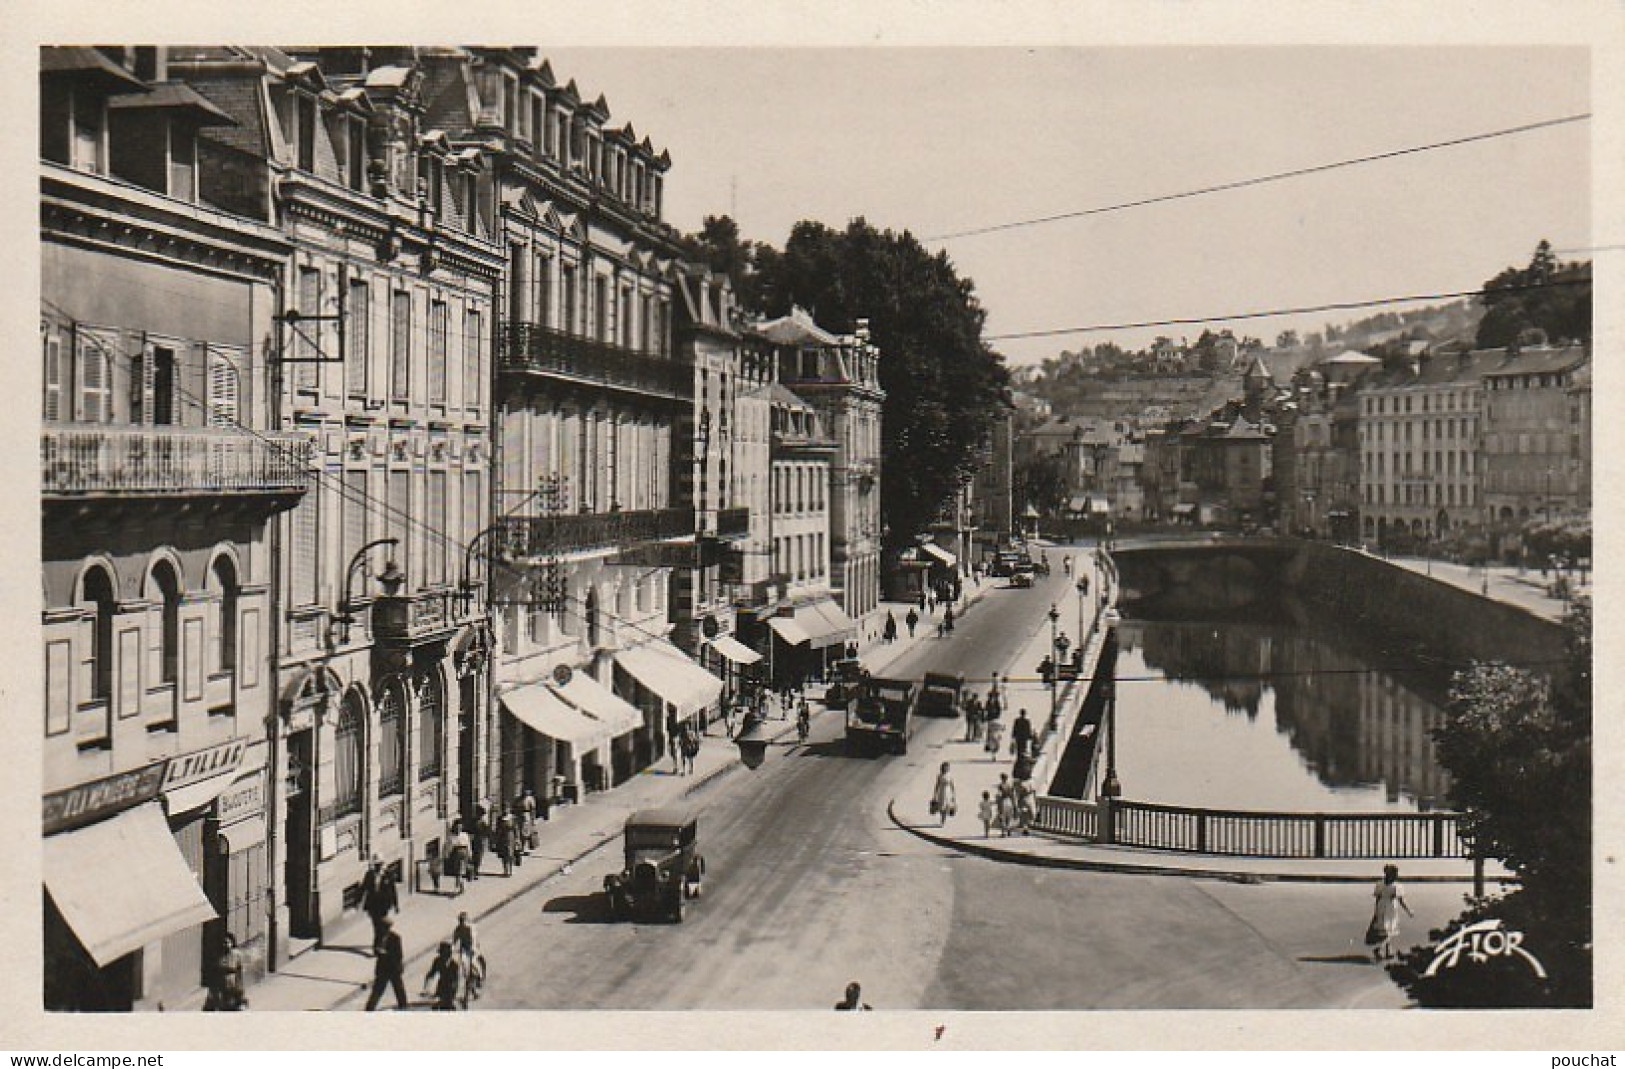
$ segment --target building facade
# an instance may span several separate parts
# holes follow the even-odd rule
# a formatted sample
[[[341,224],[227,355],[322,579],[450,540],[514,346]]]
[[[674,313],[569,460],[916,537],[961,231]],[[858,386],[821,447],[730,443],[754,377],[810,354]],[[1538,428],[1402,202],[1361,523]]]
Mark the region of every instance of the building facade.
[[[1369,377],[1359,393],[1359,423],[1362,538],[1384,546],[1431,540],[1463,523],[1474,523],[1482,513],[1482,487],[1479,452],[1482,375],[1499,354],[1477,352],[1441,353],[1421,358],[1403,369]]]
[[[1589,366],[1589,352],[1580,345],[1553,347],[1540,344],[1510,349],[1483,371],[1482,410],[1479,421],[1482,462],[1482,519],[1489,526],[1509,527],[1534,517],[1545,520],[1578,516],[1588,510],[1589,471],[1581,456],[1581,430],[1587,419],[1586,409],[1576,402],[1576,383],[1585,381],[1580,372]]]
[[[47,1009],[110,1010],[195,1006],[227,930],[245,947],[250,972],[263,970],[271,941],[269,832],[260,808],[273,767],[264,727],[275,709],[274,526],[308,491],[309,441],[274,431],[277,401],[270,364],[289,241],[265,220],[221,210],[221,185],[200,158],[201,137],[232,119],[168,72],[158,49],[45,48],[41,53],[41,265],[44,720],[44,1004]]]

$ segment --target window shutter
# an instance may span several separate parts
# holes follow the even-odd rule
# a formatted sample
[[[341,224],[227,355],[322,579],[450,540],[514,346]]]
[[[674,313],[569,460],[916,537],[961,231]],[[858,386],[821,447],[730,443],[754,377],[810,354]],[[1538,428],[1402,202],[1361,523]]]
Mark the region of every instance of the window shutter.
[[[44,398],[43,419],[47,421],[61,421],[62,415],[63,370],[61,356],[61,341],[53,328],[48,323],[42,323],[42,348],[44,384]]]
[[[348,351],[346,355],[346,389],[351,396],[363,396],[367,393],[370,352],[370,307],[368,282],[363,281],[351,281],[349,290],[345,324],[348,334]]]
[[[76,418],[82,422],[103,423],[111,420],[111,394],[108,340],[82,327],[75,335],[79,390]]]
[[[235,364],[226,353],[211,348],[208,352],[208,417],[210,427],[232,427],[240,425],[239,380]]]
[[[303,316],[321,315],[321,274],[319,269],[312,267],[301,267],[299,274],[298,312]],[[321,336],[320,321],[299,321],[291,326],[295,337],[294,352],[297,359],[311,361],[321,356],[318,343]],[[299,388],[314,391],[318,385],[319,364],[305,362],[296,365],[296,381]]]

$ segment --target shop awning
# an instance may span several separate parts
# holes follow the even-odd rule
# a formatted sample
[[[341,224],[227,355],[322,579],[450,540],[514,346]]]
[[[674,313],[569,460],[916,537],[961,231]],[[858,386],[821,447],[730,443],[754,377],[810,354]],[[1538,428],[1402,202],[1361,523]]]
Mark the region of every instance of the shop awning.
[[[44,844],[44,882],[59,911],[98,966],[106,966],[122,956],[166,936],[218,917],[171,835],[160,805],[150,801],[95,824],[47,837]]]
[[[769,619],[768,624],[782,640],[792,646],[810,643],[810,635],[794,618],[780,616]]]
[[[643,685],[677,708],[679,715],[688,716],[716,701],[724,686],[723,681],[693,662],[680,650],[663,641],[656,640],[618,652],[615,661]]]
[[[1175,505],[1172,510],[1172,515],[1188,515],[1196,512],[1196,505],[1188,503],[1181,503]]]
[[[957,562],[957,557],[953,554],[931,542],[921,543],[921,549],[927,554],[943,565],[953,567]]]
[[[554,694],[548,686],[537,683],[515,689],[499,695],[499,700],[510,713],[527,726],[545,736],[570,745],[579,751],[593,749],[609,741],[613,735],[604,724],[582,713]]]
[[[603,724],[612,736],[619,736],[644,727],[643,713],[634,706],[615,695],[586,672],[576,671],[571,674],[569,682],[563,686],[550,684],[555,694],[584,714]]]
[[[729,635],[721,635],[709,641],[715,650],[732,663],[743,666],[754,665],[762,660],[761,655]]]
[[[808,634],[812,648],[823,648],[848,641],[855,637],[856,625],[832,600],[822,600],[809,604],[798,609],[796,619]]]

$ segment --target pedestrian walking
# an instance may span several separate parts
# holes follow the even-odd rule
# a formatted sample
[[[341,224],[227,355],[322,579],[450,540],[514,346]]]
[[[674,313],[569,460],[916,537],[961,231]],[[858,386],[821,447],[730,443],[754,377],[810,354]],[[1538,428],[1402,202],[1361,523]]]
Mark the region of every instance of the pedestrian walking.
[[[667,713],[666,724],[666,732],[667,748],[673,765],[672,774],[681,776],[682,764],[680,732],[681,728],[674,710]],[[724,696],[722,700],[724,704],[732,700],[732,695]]]
[[[954,624],[955,620],[953,608],[950,604],[945,610],[944,623],[947,632],[952,633],[954,629]]]
[[[433,994],[433,1009],[437,1011],[453,1011],[457,1009],[462,983],[462,970],[451,941],[443,940],[439,945],[436,955],[423,981],[423,995]]]
[[[888,644],[892,643],[896,640],[898,632],[898,627],[894,614],[888,610],[883,629],[883,641]]]
[[[539,837],[536,820],[539,807],[538,802],[531,788],[526,787],[520,801],[522,821],[521,831],[523,836],[521,844],[522,850],[527,853],[539,849]]]
[[[372,922],[373,933],[372,954],[377,955],[387,930],[389,916],[399,910],[398,890],[392,874],[385,868],[381,859],[375,855],[371,859],[368,870],[362,880],[362,905]]]
[[[1015,822],[1022,835],[1030,835],[1032,825],[1036,819],[1036,792],[1026,780],[1017,778],[1011,790],[1015,815]]]
[[[400,934],[394,930],[392,919],[385,917],[384,922],[384,932],[375,960],[375,973],[371,993],[365,1008],[369,1012],[375,1010],[386,988],[392,988],[396,998],[398,1011],[409,1009],[404,982],[404,950]]]
[[[1024,708],[1019,711],[1018,715],[1011,728],[1011,752],[1016,758],[1031,757],[1035,733],[1027,712]]]
[[[509,813],[513,829],[513,837],[510,849],[510,855],[515,868],[522,866],[523,860],[526,854],[526,837],[523,798],[514,800]]]
[[[1402,886],[1399,882],[1399,870],[1395,864],[1386,864],[1383,871],[1383,879],[1373,888],[1374,906],[1372,917],[1366,935],[1367,944],[1373,946],[1373,959],[1379,961],[1394,957],[1393,941],[1399,937],[1399,912],[1402,908],[1407,916],[1415,917],[1405,899]]]
[[[916,629],[918,623],[920,619],[920,615],[915,609],[911,608],[906,616],[905,621],[908,628],[911,639],[915,637]],[[923,605],[923,594],[922,596],[922,607]]]
[[[493,848],[497,854],[505,877],[512,877],[514,863],[514,853],[517,835],[516,823],[511,812],[503,810],[493,832]]]
[[[1006,774],[1001,773],[996,795],[997,817],[1002,836],[1009,836],[1016,822],[1016,813],[1013,789]]]
[[[1003,697],[999,674],[995,672],[992,676],[987,701],[987,719],[991,721],[998,721],[1002,715]]]
[[[468,878],[472,880],[478,880],[491,835],[492,829],[484,804],[476,807],[475,816],[470,833],[471,849]]]
[[[990,838],[991,829],[997,818],[996,804],[989,790],[983,790],[978,809],[978,816],[984,829],[984,839]]]
[[[1003,724],[997,720],[989,720],[985,727],[986,736],[984,748],[990,759],[997,761],[1003,730]]]
[[[931,812],[939,817],[939,826],[945,825],[947,820],[957,813],[955,786],[950,773],[950,762],[943,761],[933,789],[929,807]]]
[[[922,586],[918,601],[918,608],[921,613],[929,612],[929,605],[928,588]]]
[[[964,705],[965,728],[964,741],[973,743],[976,739],[979,720],[981,713],[979,699],[973,694],[969,694],[966,699]]]
[[[205,1011],[240,1011],[247,1008],[244,984],[244,963],[234,935],[229,932],[224,934],[222,952],[215,965],[204,1006]]]
[[[695,771],[695,759],[700,749],[700,740],[697,733],[689,726],[684,732],[682,749],[684,761],[684,775],[693,775]]]
[[[461,996],[463,1009],[467,1009],[470,999],[477,999],[481,996],[485,972],[485,960],[480,948],[476,930],[467,912],[460,912],[451,940],[463,977]]]
[[[462,822],[461,817],[453,820],[449,830],[448,847],[444,865],[445,874],[454,881],[455,887],[452,895],[459,896],[465,891],[465,881],[471,855],[471,839]]]

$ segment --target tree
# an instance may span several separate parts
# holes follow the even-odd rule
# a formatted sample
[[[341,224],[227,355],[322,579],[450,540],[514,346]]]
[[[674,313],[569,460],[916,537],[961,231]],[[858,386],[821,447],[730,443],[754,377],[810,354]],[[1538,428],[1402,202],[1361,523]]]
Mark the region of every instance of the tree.
[[[759,312],[761,300],[761,277],[772,271],[778,252],[766,244],[742,240],[736,222],[728,216],[708,216],[704,218],[700,233],[683,236],[681,241],[685,254],[693,261],[729,278],[736,300],[740,306],[750,311]]]
[[[1013,472],[1013,497],[1017,507],[1023,509],[1029,504],[1048,517],[1058,515],[1067,503],[1068,483],[1064,459],[1058,454],[1046,454],[1038,453],[1015,465]]]
[[[1501,348],[1517,342],[1521,334],[1533,328],[1543,331],[1551,340],[1590,341],[1592,311],[1591,266],[1590,262],[1564,263],[1557,258],[1548,241],[1539,242],[1526,268],[1507,268],[1482,285],[1484,292],[1478,299],[1486,311],[1477,328],[1476,344],[1480,348]]]
[[[1291,349],[1296,348],[1300,344],[1298,333],[1294,330],[1289,329],[1279,333],[1276,340],[1276,349]]]
[[[1528,1006],[1583,1007],[1592,1005],[1591,801],[1592,667],[1591,607],[1580,598],[1565,619],[1566,657],[1553,678],[1507,665],[1477,665],[1456,676],[1445,723],[1434,731],[1440,763],[1452,774],[1451,800],[1463,815],[1464,831],[1481,855],[1499,858],[1520,878],[1518,891],[1473,902],[1450,929],[1481,920],[1497,920],[1523,935],[1523,943],[1549,974],[1544,981],[1521,959],[1495,959],[1489,964],[1438,970],[1433,977],[1423,976],[1435,953],[1432,947],[1413,948],[1391,971],[1397,981],[1425,1006]],[[1447,937],[1449,929],[1432,933],[1435,943]]]
[[[887,395],[882,414],[883,446],[887,460],[881,503],[888,550],[906,547],[935,520],[975,469],[977,453],[999,408],[1009,404],[1009,374],[1001,358],[981,339],[985,317],[971,281],[960,277],[945,253],[929,254],[909,232],[879,231],[859,217],[840,232],[812,220],[795,225],[782,253],[768,262],[759,257],[762,309],[768,315],[785,315],[794,305],[807,309],[824,329],[849,333],[860,317],[869,319],[872,340],[881,349],[880,378]]]

